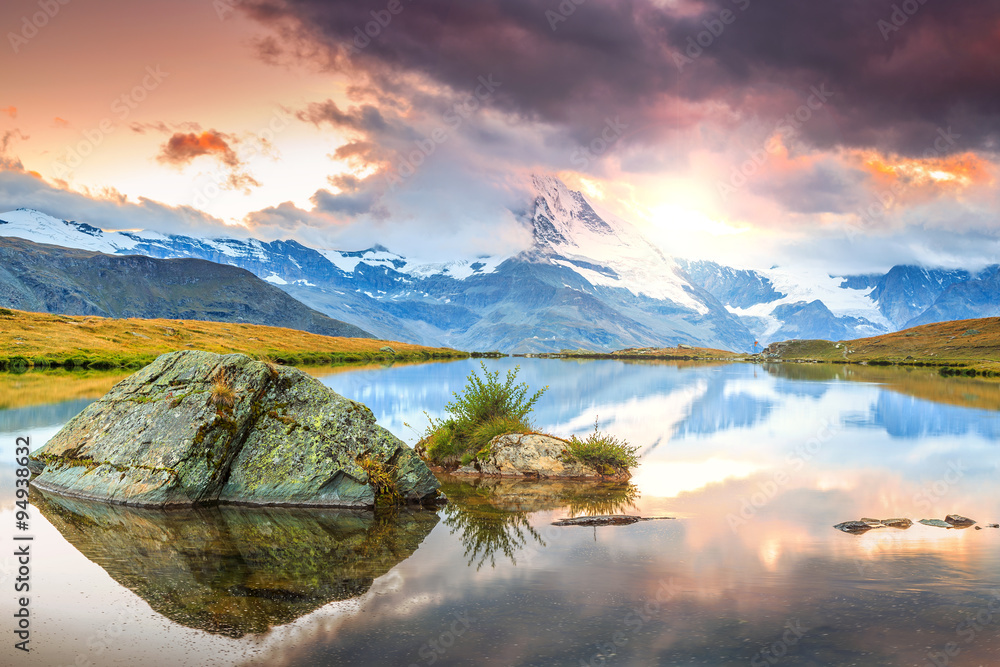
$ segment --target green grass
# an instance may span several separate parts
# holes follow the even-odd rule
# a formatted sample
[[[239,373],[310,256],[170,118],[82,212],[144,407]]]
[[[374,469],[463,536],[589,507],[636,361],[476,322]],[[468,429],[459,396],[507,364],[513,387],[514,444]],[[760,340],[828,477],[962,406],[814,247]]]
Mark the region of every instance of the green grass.
[[[454,400],[445,406],[448,417],[440,420],[429,419],[429,425],[419,445],[431,461],[440,464],[469,463],[476,457],[484,458],[489,455],[488,446],[492,439],[503,434],[531,432],[532,427],[528,418],[535,405],[548,388],[542,388],[529,396],[530,389],[526,383],[516,383],[519,366],[508,371],[502,381],[499,371],[489,371],[481,361],[483,378],[474,371],[468,376],[466,385],[462,391],[453,394]]]
[[[615,475],[627,473],[630,469],[638,465],[638,459],[636,455],[639,447],[630,445],[626,441],[600,431],[598,422],[596,419],[594,431],[582,440],[574,436],[570,438],[568,448],[570,458],[586,465],[604,475]]]

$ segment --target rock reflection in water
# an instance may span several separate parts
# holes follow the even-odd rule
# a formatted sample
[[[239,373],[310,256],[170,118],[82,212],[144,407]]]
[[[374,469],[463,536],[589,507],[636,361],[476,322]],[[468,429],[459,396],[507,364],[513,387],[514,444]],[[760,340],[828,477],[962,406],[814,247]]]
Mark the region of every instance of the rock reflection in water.
[[[469,565],[479,569],[489,561],[490,567],[496,567],[497,554],[501,554],[516,565],[518,552],[531,545],[546,546],[542,536],[529,522],[528,515],[533,512],[565,508],[572,516],[620,513],[634,508],[639,493],[635,485],[529,480],[517,478],[462,478],[446,476],[441,478],[442,489],[451,501],[444,511],[444,523],[455,533],[459,534]]]
[[[375,514],[369,511],[273,508],[213,507],[169,511],[147,510],[91,502],[34,492],[32,502],[78,551],[108,572],[111,577],[144,599],[155,611],[181,625],[236,638],[290,622],[330,602],[364,595],[374,580],[411,555],[439,521],[436,513],[424,511]]]

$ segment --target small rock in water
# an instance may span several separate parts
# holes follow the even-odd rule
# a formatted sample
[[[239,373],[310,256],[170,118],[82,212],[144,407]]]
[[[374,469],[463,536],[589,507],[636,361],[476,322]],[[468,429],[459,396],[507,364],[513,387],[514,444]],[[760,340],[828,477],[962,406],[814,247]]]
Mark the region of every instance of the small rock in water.
[[[996,529],[1000,528],[1000,524],[991,523],[993,524],[988,524],[984,527],[988,528],[992,528]]]
[[[873,520],[863,520],[861,521],[848,521],[835,525],[834,528],[847,533],[856,534],[861,534],[878,527],[883,527],[881,523]]]
[[[965,528],[973,525],[977,522],[961,515],[946,515],[945,521],[952,526],[958,528]]]
[[[551,523],[555,526],[594,526],[617,525],[628,525],[642,521],[648,521],[658,519],[673,519],[673,517],[643,517],[628,515],[606,515],[602,516],[592,516],[571,518],[558,521]]]
[[[904,530],[909,528],[914,524],[909,518],[892,518],[890,519],[884,519],[880,521],[885,526]]]
[[[935,527],[949,528],[953,528],[954,526],[945,521],[938,519],[922,519],[918,522],[924,525]]]

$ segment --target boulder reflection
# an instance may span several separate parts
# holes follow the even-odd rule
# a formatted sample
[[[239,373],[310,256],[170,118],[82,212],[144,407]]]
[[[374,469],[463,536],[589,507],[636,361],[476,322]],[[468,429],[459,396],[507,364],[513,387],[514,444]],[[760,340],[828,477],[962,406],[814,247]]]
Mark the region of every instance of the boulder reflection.
[[[143,598],[155,611],[181,625],[235,638],[285,624],[331,602],[363,595],[374,581],[411,555],[438,522],[438,515],[429,511],[378,513],[357,510],[213,507],[166,511],[130,508],[78,500],[33,491],[33,503],[73,546],[122,585]]]

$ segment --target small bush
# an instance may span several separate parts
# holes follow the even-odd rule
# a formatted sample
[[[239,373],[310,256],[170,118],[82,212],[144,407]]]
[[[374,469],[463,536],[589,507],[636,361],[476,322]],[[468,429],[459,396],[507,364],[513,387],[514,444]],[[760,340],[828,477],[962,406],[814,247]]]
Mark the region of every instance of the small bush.
[[[425,447],[429,460],[440,462],[452,462],[463,453],[464,449],[455,437],[455,420],[441,420],[437,421],[430,419],[430,425],[421,444]]]
[[[232,386],[224,368],[216,377],[210,396],[210,401],[217,409],[224,410],[230,410],[234,407],[236,399],[235,391]]]
[[[474,370],[469,376],[463,392],[454,394],[455,400],[446,405],[446,409],[454,418],[460,430],[470,429],[494,418],[509,418],[517,420],[524,420],[547,389],[546,387],[527,398],[529,388],[526,383],[514,384],[520,367],[509,370],[502,384],[499,379],[499,371],[487,371],[485,364],[481,362],[485,378],[481,380]]]
[[[396,484],[396,470],[365,454],[356,459],[359,466],[366,472],[376,497],[376,505],[393,504],[399,504],[401,497]]]
[[[509,370],[502,382],[499,371],[489,371],[481,361],[484,377],[480,378],[474,370],[470,375],[462,392],[453,394],[455,400],[444,406],[450,417],[443,420],[429,419],[430,423],[421,444],[430,460],[440,463],[454,463],[464,459],[464,454],[469,454],[469,463],[476,455],[489,455],[483,451],[493,438],[506,433],[531,431],[531,425],[527,417],[548,387],[542,389],[529,396],[529,386],[525,383],[516,383],[519,367]]]
[[[636,455],[639,447],[630,445],[625,441],[600,431],[598,422],[595,418],[595,427],[594,432],[588,435],[585,440],[581,440],[575,436],[571,437],[568,448],[569,457],[592,468],[603,475],[614,475],[626,473],[638,465],[638,459]]]

